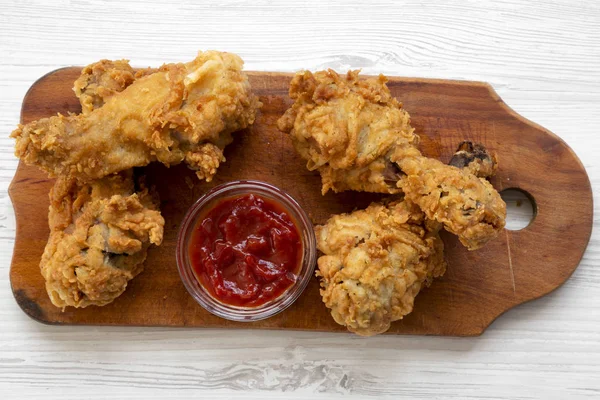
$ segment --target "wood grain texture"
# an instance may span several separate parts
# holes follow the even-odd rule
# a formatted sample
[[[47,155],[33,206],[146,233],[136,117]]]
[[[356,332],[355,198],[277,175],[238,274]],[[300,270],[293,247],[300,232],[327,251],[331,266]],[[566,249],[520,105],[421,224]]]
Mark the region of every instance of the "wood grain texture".
[[[102,58],[130,58],[133,65],[144,66],[191,59],[198,49],[221,49],[237,52],[246,60],[246,69],[280,71],[363,68],[363,73],[488,81],[505,102],[522,115],[560,135],[579,156],[587,170],[596,199],[600,193],[600,142],[598,138],[600,91],[600,3],[593,1],[545,0],[534,2],[503,0],[424,2],[420,0],[361,2],[357,0],[276,2],[258,0],[178,1],[171,5],[157,0],[133,1],[25,1],[0,1],[0,105],[0,155],[0,355],[0,398],[15,399],[115,398],[158,399],[190,397],[240,399],[403,398],[474,399],[598,399],[600,385],[600,207],[596,201],[593,235],[578,269],[560,289],[540,299],[519,306],[497,319],[480,338],[455,338],[412,336],[382,336],[365,340],[346,334],[278,331],[50,326],[35,323],[20,310],[10,290],[9,269],[15,237],[15,215],[6,191],[18,165],[8,134],[19,121],[20,105],[29,86],[45,72],[68,65],[84,65]]]
[[[525,228],[518,231],[505,230],[481,250],[469,252],[451,235],[444,235],[448,272],[417,297],[414,311],[402,320],[394,323],[388,333],[467,336],[481,334],[496,317],[518,304],[544,295],[560,286],[577,267],[589,240],[592,224],[592,191],[585,169],[573,151],[559,138],[515,113],[504,104],[491,87],[483,83],[389,77],[388,86],[393,95],[401,100],[411,115],[411,122],[421,137],[420,147],[424,154],[448,161],[461,141],[467,140],[482,144],[500,160],[498,171],[492,182],[498,189],[517,188],[528,193],[536,205],[536,218]],[[149,251],[144,273],[129,283],[127,291],[109,306],[61,310],[51,304],[37,267],[48,236],[46,197],[54,181],[34,167],[20,165],[9,190],[16,214],[17,232],[10,278],[16,300],[25,312],[38,321],[53,324],[138,325],[150,326],[291,329],[327,331],[344,331],[343,327],[335,323],[320,300],[318,280],[314,276],[306,290],[293,306],[275,317],[251,323],[227,321],[212,315],[194,302],[180,281],[175,260],[176,239],[179,226],[189,207],[211,187],[234,180],[253,179],[268,182],[290,193],[309,214],[314,224],[322,224],[332,215],[363,208],[383,196],[351,192],[321,196],[319,174],[306,169],[304,160],[296,154],[290,139],[277,129],[277,120],[292,103],[287,94],[291,74],[268,72],[249,72],[250,83],[263,105],[253,126],[234,135],[236,141],[225,149],[226,160],[211,183],[198,182],[194,173],[183,165],[169,168],[153,164],[144,169],[150,185],[155,185],[161,199],[161,211],[166,221],[163,245]],[[22,124],[58,113],[80,112],[79,103],[71,88],[82,69],[73,67],[51,72],[36,82],[29,90],[23,102],[21,117]],[[568,231],[569,241],[563,240]]]

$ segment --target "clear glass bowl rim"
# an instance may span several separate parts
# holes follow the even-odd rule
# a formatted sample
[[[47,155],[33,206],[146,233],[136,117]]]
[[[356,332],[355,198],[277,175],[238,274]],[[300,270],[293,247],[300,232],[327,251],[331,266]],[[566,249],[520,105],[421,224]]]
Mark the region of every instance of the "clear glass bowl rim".
[[[316,262],[316,239],[312,224],[308,216],[296,200],[286,192],[266,182],[254,180],[239,180],[229,182],[216,186],[200,197],[188,210],[179,228],[177,239],[176,260],[179,274],[184,285],[191,296],[204,308],[211,313],[222,318],[234,321],[249,322],[256,321],[268,318],[281,312],[293,304],[302,293],[313,275]],[[196,218],[204,206],[210,205],[214,200],[238,195],[245,193],[253,193],[266,196],[279,202],[288,212],[296,223],[300,233],[303,247],[302,266],[296,282],[279,297],[258,307],[249,308],[233,306],[222,303],[215,299],[199,283],[189,261],[188,246],[188,239],[196,222]]]

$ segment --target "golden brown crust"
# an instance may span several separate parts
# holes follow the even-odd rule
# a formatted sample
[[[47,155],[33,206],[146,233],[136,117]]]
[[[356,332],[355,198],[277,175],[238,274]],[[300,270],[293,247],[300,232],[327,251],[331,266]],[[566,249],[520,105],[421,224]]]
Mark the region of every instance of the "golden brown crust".
[[[357,71],[349,71],[345,78],[330,70],[313,73],[300,71],[291,81],[290,97],[296,101],[278,122],[279,129],[290,134],[296,150],[305,159],[309,170],[319,170],[322,178],[322,192],[351,190],[388,193],[405,193],[406,198],[418,205],[428,218],[442,223],[447,230],[458,235],[462,243],[470,249],[478,248],[497,235],[503,227],[506,214],[505,204],[498,193],[488,182],[477,177],[489,177],[495,172],[496,160],[480,145],[461,145],[454,160],[463,170],[423,156],[417,148],[418,138],[410,124],[410,116],[392,96],[383,77],[360,80]]]
[[[325,225],[316,227],[318,249],[325,254],[319,258],[317,275],[321,277],[321,295],[336,322],[347,327],[350,331],[366,336],[382,333],[389,329],[391,322],[401,319],[412,311],[415,297],[424,286],[428,286],[433,278],[444,274],[446,266],[443,256],[443,244],[438,234],[439,225],[427,221],[418,208],[405,200],[386,205],[374,202],[366,209],[351,213],[332,216]]]
[[[139,179],[139,193],[134,193],[133,169],[129,169],[118,174],[96,180],[87,185],[78,185],[75,179],[64,176],[58,178],[50,194],[49,224],[51,231],[40,265],[51,301],[58,307],[72,306],[76,307],[101,306],[110,303],[124,291],[129,281],[141,272],[150,242],[159,245],[162,239],[164,221],[158,210],[158,195],[144,187],[143,179]],[[135,75],[127,62],[102,60],[83,69],[81,76],[75,83],[75,92],[81,103],[83,113],[87,114],[100,107],[112,96],[122,91],[136,79],[153,72],[149,69]]]
[[[73,90],[80,101],[82,108],[82,113],[87,114],[102,106],[109,97],[121,92],[127,87],[133,83],[135,79],[148,75],[156,71],[153,69],[145,69],[135,72],[129,64],[128,60],[119,60],[113,61],[105,59],[84,67],[80,76],[75,82]]]
[[[245,128],[254,122],[256,110],[260,107],[260,102],[251,92],[247,77],[241,70],[243,62],[234,54],[210,51],[199,54],[191,63],[165,65],[155,72],[137,79],[131,85],[130,67],[124,63],[108,65],[104,63],[91,68],[77,85],[84,109],[99,107],[85,114],[44,118],[18,128],[10,135],[16,139],[16,155],[29,164],[36,164],[53,176],[75,178],[82,183],[154,161],[170,165],[189,160],[200,160],[206,152],[205,144],[211,143],[222,149],[231,138],[231,133]],[[207,180],[212,178],[216,158],[210,157],[208,166],[195,162],[190,166],[198,170],[200,176]]]
[[[73,181],[58,180],[50,195],[49,224],[51,233],[40,263],[41,270],[46,282],[46,288],[53,304],[58,307],[72,306],[77,307],[86,307],[90,305],[104,305],[110,303],[124,291],[129,281],[142,271],[149,244],[159,245],[162,241],[164,221],[158,210],[157,196],[143,186],[135,193],[132,171],[106,177],[81,187]]]
[[[498,227],[493,225],[504,222],[497,219],[504,211],[501,204],[495,201],[491,186],[488,182],[464,171],[489,174],[495,170],[496,159],[482,146],[462,143],[453,158],[464,170],[453,167],[448,168],[439,162],[428,158],[396,155],[407,172],[399,183],[406,194],[404,200],[387,204],[373,203],[367,209],[330,217],[325,225],[316,227],[318,249],[325,254],[319,258],[317,275],[321,277],[321,294],[335,321],[360,335],[369,336],[385,332],[393,321],[400,319],[412,311],[415,298],[423,286],[429,285],[434,277],[439,277],[444,273],[446,266],[443,256],[443,244],[438,234],[442,221],[447,229],[458,235],[466,246],[474,249],[482,244],[481,239],[492,237]],[[474,198],[488,200],[488,207],[481,207]],[[488,195],[480,192],[481,187],[489,189]],[[501,207],[491,212],[492,207]],[[472,214],[481,214],[474,218]]]
[[[306,71],[297,74],[291,81],[289,94],[296,101],[278,122],[278,126],[281,131],[289,133],[297,151],[307,162],[307,169],[321,172],[323,184],[322,192],[352,190],[391,193],[400,192],[395,184],[397,177],[390,173],[389,154],[398,147],[415,148],[418,138],[410,124],[410,117],[399,102],[393,97],[385,84],[387,80],[383,75],[376,78],[362,80],[358,78],[358,71],[349,71],[344,78],[331,70],[313,73]]]
[[[478,249],[498,234],[505,227],[506,205],[500,195],[486,179],[477,177],[469,171],[469,165],[462,169],[444,164],[437,160],[421,156],[417,157],[405,156],[400,152],[391,156],[392,161],[396,162],[404,175],[397,184],[404,194],[406,199],[414,203],[423,211],[427,218],[442,223],[446,230],[458,236],[461,243],[471,250]]]

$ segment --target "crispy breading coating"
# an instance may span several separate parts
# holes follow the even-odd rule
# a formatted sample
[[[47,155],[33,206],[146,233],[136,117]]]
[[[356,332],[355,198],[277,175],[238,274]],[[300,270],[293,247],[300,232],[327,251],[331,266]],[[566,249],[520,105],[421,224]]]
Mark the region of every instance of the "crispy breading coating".
[[[357,71],[349,71],[344,78],[331,70],[313,73],[306,71],[296,74],[290,84],[289,95],[295,102],[278,121],[279,130],[290,134],[297,152],[307,161],[307,169],[321,172],[323,195],[330,189],[336,192],[351,190],[387,193],[400,192],[395,184],[398,179],[397,170],[388,157],[397,148],[416,148],[418,138],[410,124],[410,116],[393,96],[385,84],[387,80],[383,75],[373,79],[359,80]]]
[[[462,243],[470,249],[477,249],[496,236],[504,227],[507,207],[499,194],[485,179],[476,176],[490,176],[495,170],[495,160],[482,148],[460,147],[464,154],[455,158],[458,164],[460,159],[470,168],[460,169],[423,156],[418,149],[418,138],[410,124],[410,116],[391,95],[384,76],[360,80],[357,71],[350,71],[344,78],[329,70],[314,73],[300,72],[293,78],[290,87],[290,97],[296,101],[279,120],[279,129],[289,133],[298,152],[307,162],[307,169],[321,172],[323,194],[331,189],[336,192],[350,190],[389,193],[405,193],[406,198],[418,205],[428,218],[442,223],[447,230],[459,236]],[[467,153],[473,158],[468,163],[465,157]]]
[[[335,321],[356,333],[367,336],[385,332],[393,321],[399,320],[412,311],[415,298],[421,289],[429,284],[433,278],[443,275],[446,265],[443,256],[443,244],[438,234],[441,224],[428,218],[421,208],[405,198],[390,204],[373,203],[365,210],[356,211],[352,213],[332,216],[325,225],[316,227],[318,248],[324,255],[319,258],[317,276],[321,276],[321,294]],[[481,145],[463,141],[450,162],[483,177],[489,176],[496,171],[496,159]],[[428,187],[429,182],[416,181],[417,185]],[[458,190],[452,184],[449,190]],[[443,209],[453,209],[444,204]]]
[[[79,99],[82,106],[82,113],[87,114],[102,106],[109,97],[121,92],[130,85],[137,79],[150,74],[156,72],[156,69],[143,69],[136,72],[129,64],[128,60],[119,60],[113,61],[105,59],[84,67],[80,76],[75,82],[73,90]]]
[[[150,244],[160,245],[163,237],[164,220],[157,208],[158,204],[157,196],[141,184],[136,193],[132,171],[112,175],[82,186],[71,180],[59,179],[50,193],[49,226],[51,232],[40,265],[50,299],[56,307],[72,306],[77,307],[109,304],[125,290],[129,281],[141,272]]]
[[[260,102],[251,92],[247,77],[242,71],[243,61],[235,54],[209,51],[199,54],[194,61],[184,64],[166,64],[156,72],[136,80],[119,93],[115,93],[105,98],[104,93],[100,96],[104,102],[99,108],[82,115],[59,115],[20,126],[10,135],[16,139],[16,155],[27,163],[39,166],[51,176],[74,178],[83,183],[137,166],[143,166],[155,160],[169,166],[186,161],[189,167],[198,171],[198,178],[210,181],[217,167],[224,159],[222,150],[231,140],[231,133],[246,128],[254,122],[256,110],[260,107]],[[128,82],[124,76],[122,81],[114,91]],[[97,105],[92,93],[91,108]],[[89,107],[84,98],[84,107]]]
[[[479,177],[468,171],[472,170],[481,174],[487,173],[486,168],[495,169],[482,162],[474,161],[466,165],[465,169],[450,166],[431,158],[406,156],[396,153],[390,157],[397,164],[404,175],[397,184],[404,194],[406,199],[414,203],[423,211],[427,218],[442,223],[446,230],[458,236],[460,242],[470,250],[478,249],[499,233],[505,227],[506,205],[498,193],[486,179]]]
[[[367,209],[355,211],[349,214],[334,215],[324,225],[315,227],[318,249],[325,254],[319,258],[317,275],[321,277],[321,295],[336,322],[347,327],[351,331],[364,336],[369,336],[385,332],[389,329],[391,322],[401,319],[412,311],[415,298],[422,288],[429,285],[434,277],[442,276],[447,266],[443,257],[443,243],[438,234],[439,224],[427,220],[419,208],[406,201],[398,201],[389,204],[373,203]]]

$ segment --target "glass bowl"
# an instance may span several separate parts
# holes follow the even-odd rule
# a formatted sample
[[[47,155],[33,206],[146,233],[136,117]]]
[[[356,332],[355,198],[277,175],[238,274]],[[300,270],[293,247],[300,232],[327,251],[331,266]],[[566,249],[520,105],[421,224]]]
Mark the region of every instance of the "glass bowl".
[[[180,276],[188,292],[200,305],[213,314],[222,318],[235,321],[250,322],[265,319],[281,312],[291,305],[302,293],[313,275],[316,262],[316,241],[313,227],[307,215],[295,199],[281,189],[261,181],[244,180],[229,182],[215,187],[198,199],[195,204],[191,206],[184,218],[179,230],[177,239],[176,260]],[[279,203],[287,212],[297,227],[300,234],[302,247],[301,268],[294,283],[277,298],[255,307],[245,307],[226,304],[215,298],[199,283],[190,261],[189,250],[189,242],[198,219],[204,209],[213,205],[217,200],[240,196],[246,194],[256,194]]]

